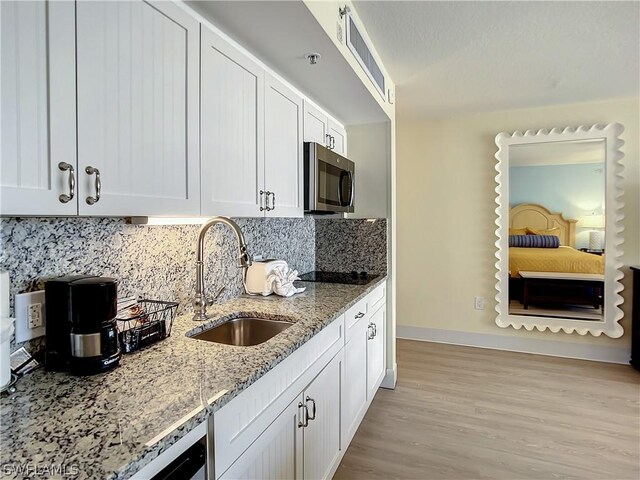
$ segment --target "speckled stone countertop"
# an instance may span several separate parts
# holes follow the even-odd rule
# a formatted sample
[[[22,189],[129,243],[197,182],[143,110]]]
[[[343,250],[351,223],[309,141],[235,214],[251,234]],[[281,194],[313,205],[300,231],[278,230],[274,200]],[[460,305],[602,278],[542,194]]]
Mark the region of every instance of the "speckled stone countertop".
[[[365,286],[299,282],[308,290],[291,298],[242,296],[208,308],[212,320],[204,324],[194,322],[189,314],[177,317],[170,338],[140,352],[123,356],[120,366],[111,372],[88,377],[76,377],[63,373],[51,373],[40,369],[29,374],[17,383],[17,393],[0,399],[0,469],[3,478],[32,478],[115,479],[128,478],[271,369],[360,299],[384,281],[386,277],[381,277]],[[295,324],[263,344],[251,347],[235,347],[188,338],[186,334],[212,326],[238,314],[289,319]]]

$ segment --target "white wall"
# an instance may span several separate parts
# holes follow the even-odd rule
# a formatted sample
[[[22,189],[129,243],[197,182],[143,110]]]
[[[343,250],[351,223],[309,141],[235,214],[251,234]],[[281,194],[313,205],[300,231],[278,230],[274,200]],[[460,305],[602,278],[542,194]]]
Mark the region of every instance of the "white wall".
[[[628,266],[640,264],[639,122],[640,106],[638,99],[619,100],[477,114],[435,120],[411,121],[397,118],[397,319],[399,334],[402,327],[448,330],[477,334],[486,334],[578,344],[582,346],[620,347],[628,350],[630,342],[630,278]],[[625,335],[619,339],[551,333],[499,328],[495,323],[495,179],[495,137],[498,132],[544,128],[587,125],[620,121],[625,127],[624,138],[625,240],[623,261],[625,265],[624,320]],[[486,297],[486,310],[474,310],[474,296]],[[403,98],[400,88],[399,101],[411,101]]]
[[[395,243],[394,210],[394,183],[393,170],[395,133],[393,129],[394,121],[347,126],[348,150],[348,158],[356,163],[355,206],[355,213],[347,214],[347,218],[389,218],[387,236],[387,265],[388,269],[387,296],[387,374],[383,383],[384,388],[395,386],[396,365],[395,352],[396,331],[395,316],[395,268],[394,247]]]
[[[370,124],[347,126],[348,150],[347,157],[355,162],[356,166],[355,201],[355,213],[346,215],[350,218],[389,218],[390,167],[391,163],[390,140],[390,134],[391,122],[382,122]]]

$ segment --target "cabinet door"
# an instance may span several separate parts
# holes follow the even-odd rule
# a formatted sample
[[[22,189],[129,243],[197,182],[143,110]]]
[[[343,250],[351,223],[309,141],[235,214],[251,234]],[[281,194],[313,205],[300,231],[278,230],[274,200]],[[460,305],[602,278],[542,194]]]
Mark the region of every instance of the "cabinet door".
[[[350,341],[344,346],[345,368],[345,380],[343,400],[343,419],[345,426],[345,444],[349,443],[356,431],[366,411],[368,386],[367,381],[367,336],[368,318],[361,318],[350,330]]]
[[[124,2],[100,1],[77,1],[77,60],[79,212],[88,215],[182,215],[199,213],[198,95],[199,91],[199,23],[172,2],[146,2],[137,0]],[[99,169],[101,184],[100,200],[94,202],[98,185],[97,174],[86,172],[90,167]]]
[[[260,190],[264,190],[264,99],[264,73],[260,67],[212,31],[202,25],[201,72],[201,144],[202,152],[201,163],[202,214],[207,215],[262,216]]]
[[[323,479],[331,477],[338,465],[342,449],[341,433],[340,429],[342,419],[340,393],[344,385],[342,380],[344,364],[342,349],[313,381],[303,394],[309,415],[313,416],[313,407],[315,403],[315,418],[309,420],[308,425],[304,430],[304,479]]]
[[[327,115],[322,112],[306,101],[304,103],[304,142],[315,142],[324,146],[328,145]]]
[[[220,475],[216,475],[216,478],[227,479],[290,479],[303,478],[303,429],[299,424],[299,405],[302,397],[298,397],[287,407],[233,464],[228,470]]]
[[[75,6],[73,1],[48,2],[42,1],[25,2],[3,0],[0,4],[1,73],[0,192],[0,215],[75,215],[77,211],[77,199],[70,183],[71,170],[61,171],[58,165],[63,162],[72,167],[77,177],[75,106]]]
[[[346,145],[346,133],[345,129],[329,118],[328,123],[328,133],[331,138],[332,145],[331,146],[333,151],[341,155],[346,156],[347,152]]]
[[[367,349],[367,386],[369,399],[373,397],[385,373],[385,328],[386,304],[384,304],[370,316],[369,324],[376,327],[369,330],[375,334],[368,334]]]
[[[303,121],[303,111],[302,98],[297,95],[271,76],[267,75],[265,82],[265,190],[272,192],[270,196],[270,204],[274,209],[267,212],[267,216],[280,217],[303,217],[303,141],[302,137]]]

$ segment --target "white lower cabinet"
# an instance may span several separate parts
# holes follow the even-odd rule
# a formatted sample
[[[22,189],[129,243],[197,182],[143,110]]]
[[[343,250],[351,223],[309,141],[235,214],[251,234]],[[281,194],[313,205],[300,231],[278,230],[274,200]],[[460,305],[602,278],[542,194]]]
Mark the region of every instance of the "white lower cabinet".
[[[343,374],[343,352],[342,349],[305,389],[260,435],[224,473],[217,477],[221,479],[315,479],[330,478],[338,466],[342,451],[341,426],[341,403],[340,396]]]
[[[380,286],[354,305],[347,313],[334,321],[265,375],[214,414],[213,423],[215,479],[325,479],[333,476],[349,443],[356,431],[382,380],[385,369],[384,337],[385,321],[385,286]]]
[[[303,447],[302,443],[303,437],[299,424],[300,398],[296,398],[269,426],[257,439],[235,462],[229,469],[217,478],[234,480],[239,479],[290,479],[303,478]]]
[[[367,335],[367,390],[369,399],[374,396],[381,382],[385,372],[385,353],[384,346],[385,344],[384,337],[386,310],[386,304],[382,304],[370,317],[368,324]]]
[[[366,411],[368,398],[367,377],[367,348],[368,344],[367,335],[367,318],[360,318],[350,331],[349,341],[345,347],[345,386],[343,402],[343,406],[345,421],[345,427],[346,441],[350,441],[353,437]]]
[[[342,415],[340,394],[343,387],[343,373],[344,367],[343,353],[342,349],[307,388],[303,393],[302,411],[308,420],[303,422],[303,440],[304,462],[303,470],[305,479],[319,479],[330,478],[338,466],[342,451],[341,426],[341,419]]]

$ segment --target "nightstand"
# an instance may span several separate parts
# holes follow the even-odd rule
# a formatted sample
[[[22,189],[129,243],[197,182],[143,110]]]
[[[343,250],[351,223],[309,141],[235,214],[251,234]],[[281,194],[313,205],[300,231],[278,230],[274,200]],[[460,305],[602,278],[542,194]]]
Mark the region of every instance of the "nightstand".
[[[582,252],[588,253],[596,255],[604,255],[605,251],[604,249],[600,250],[593,250],[586,248],[580,248],[579,250]]]

